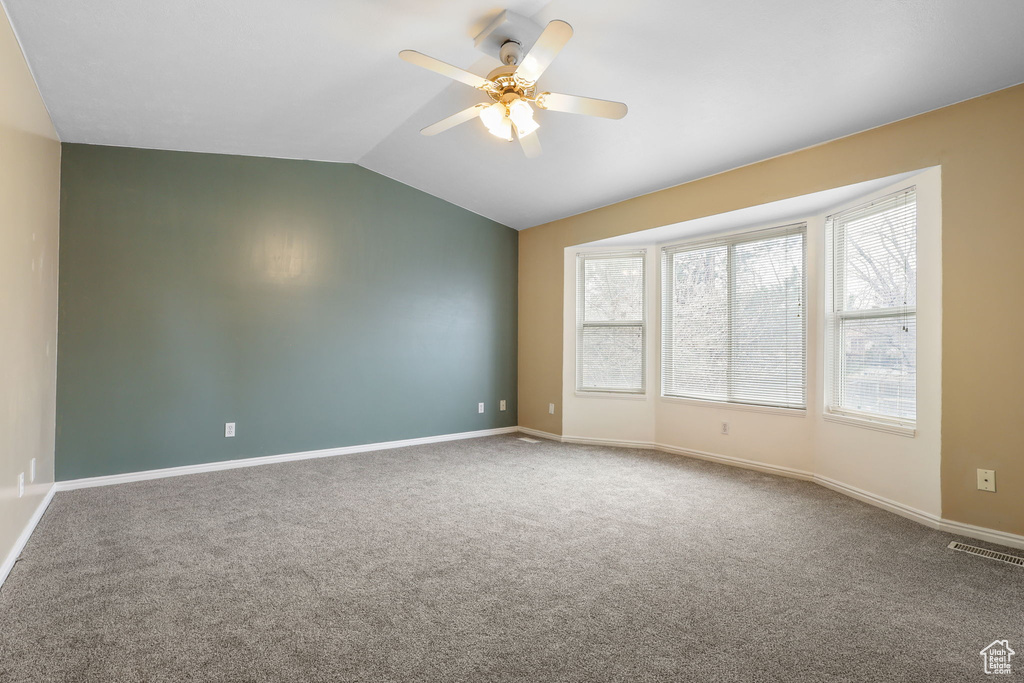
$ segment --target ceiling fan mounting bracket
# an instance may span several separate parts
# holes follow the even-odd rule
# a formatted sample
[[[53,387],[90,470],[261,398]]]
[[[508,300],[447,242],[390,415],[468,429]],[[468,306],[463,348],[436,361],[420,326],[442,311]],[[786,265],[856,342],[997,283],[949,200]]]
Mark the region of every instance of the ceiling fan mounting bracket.
[[[517,41],[509,39],[504,42],[500,49],[500,59],[503,64],[510,66],[516,66],[521,62],[523,55],[522,45]]]
[[[525,16],[506,10],[498,15],[475,39],[474,44],[478,50],[495,58],[505,65],[514,65],[520,63],[523,56],[527,54],[542,32],[544,28]],[[510,58],[515,58],[515,62],[506,61]]]

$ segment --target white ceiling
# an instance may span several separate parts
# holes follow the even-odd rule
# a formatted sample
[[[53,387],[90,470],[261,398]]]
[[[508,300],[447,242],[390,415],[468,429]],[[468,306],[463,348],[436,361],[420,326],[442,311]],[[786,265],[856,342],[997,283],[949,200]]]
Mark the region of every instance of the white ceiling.
[[[512,0],[504,7],[477,0],[179,0],[170,3],[131,0],[3,0],[63,142],[353,162],[515,228],[525,228],[920,113],[1024,81],[1024,3],[1019,0],[773,0],[629,0]],[[417,130],[481,99],[477,91],[399,60],[400,49],[412,48],[484,75],[498,63],[474,49],[472,37],[505,7],[545,23],[556,18],[572,23],[576,34],[540,81],[542,89],[623,101],[631,107],[626,119],[615,121],[538,111],[543,156],[527,161],[515,144],[497,140],[476,120],[429,139]]]

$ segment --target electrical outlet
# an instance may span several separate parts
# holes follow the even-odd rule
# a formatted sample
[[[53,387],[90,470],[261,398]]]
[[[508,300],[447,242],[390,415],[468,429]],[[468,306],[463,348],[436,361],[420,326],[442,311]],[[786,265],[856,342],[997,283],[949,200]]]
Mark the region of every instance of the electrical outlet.
[[[549,403],[548,413],[553,415],[555,412],[555,404],[553,403]]]
[[[996,474],[995,470],[977,469],[977,488],[980,490],[994,492],[996,491]]]
[[[32,458],[30,461],[29,474],[29,483],[34,483],[36,478],[36,458]]]
[[[728,422],[722,422],[721,425],[721,434],[724,435],[729,435],[730,431],[730,426]]]
[[[506,409],[506,400],[500,400],[499,405],[499,410],[501,411],[505,411]]]
[[[18,478],[18,497],[23,497],[25,489],[25,473],[19,473]]]
[[[482,414],[483,413],[485,412],[485,405],[482,401],[481,403],[478,403],[478,413]]]
[[[225,434],[225,438],[234,437],[236,433],[236,425],[233,421],[229,423],[225,423]]]

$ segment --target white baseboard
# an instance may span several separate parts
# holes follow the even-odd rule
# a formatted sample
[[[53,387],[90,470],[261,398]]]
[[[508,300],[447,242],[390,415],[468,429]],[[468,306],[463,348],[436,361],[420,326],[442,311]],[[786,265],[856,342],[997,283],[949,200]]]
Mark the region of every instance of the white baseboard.
[[[55,485],[51,485],[42,499],[13,546],[0,566],[0,587],[4,583],[40,520],[50,503],[56,490]]]
[[[813,479],[813,475],[809,472],[793,468],[729,456],[659,444],[658,449],[668,453],[677,454],[721,463],[733,466],[796,479],[809,481]]]
[[[519,427],[507,427],[417,438],[284,454],[222,461],[136,472],[62,481],[57,482],[55,486],[57,491],[64,491],[170,477],[310,459],[360,453],[496,435],[518,432]]]
[[[559,442],[563,441],[563,437],[559,435],[530,428],[519,426],[518,431],[525,434]]]
[[[942,521],[939,516],[909,506],[852,486],[831,478],[820,475],[814,475],[812,480],[820,485],[853,498],[880,508],[938,530]]]
[[[607,446],[653,450],[658,448],[658,445],[652,442],[634,441],[619,440],[595,437],[582,437],[576,436],[564,435],[556,438],[566,443]]]
[[[954,521],[941,518],[937,527],[940,531],[1024,550],[1024,536]]]
[[[926,512],[820,475],[815,475],[813,481],[830,489],[891,512],[939,531],[1024,550],[1024,536],[949,520],[934,514]]]
[[[601,438],[570,436],[559,437],[551,435],[563,442],[592,445],[600,445],[653,450],[711,461],[738,467],[804,480],[813,480],[812,473],[797,469],[750,460],[652,442],[636,441],[625,441]]]
[[[521,432],[568,443],[610,446],[654,450],[696,458],[811,482],[940,531],[1024,550],[1024,536],[948,520],[935,515],[883,497],[825,476],[798,469],[652,442],[618,440],[592,437],[562,436],[520,427]]]

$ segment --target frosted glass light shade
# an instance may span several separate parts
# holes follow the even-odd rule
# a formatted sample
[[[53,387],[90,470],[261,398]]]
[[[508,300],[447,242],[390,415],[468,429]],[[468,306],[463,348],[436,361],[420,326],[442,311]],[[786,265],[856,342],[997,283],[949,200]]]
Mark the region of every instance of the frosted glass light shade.
[[[537,130],[539,126],[533,118],[533,111],[531,106],[524,100],[515,100],[509,106],[509,117],[516,127],[518,134],[522,137],[530,134]]]
[[[480,111],[479,117],[491,134],[506,140],[512,140],[512,123],[508,117],[508,111],[505,105],[501,103],[495,103],[490,106],[485,108]]]

